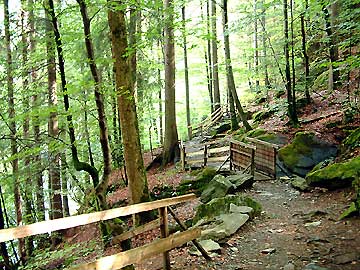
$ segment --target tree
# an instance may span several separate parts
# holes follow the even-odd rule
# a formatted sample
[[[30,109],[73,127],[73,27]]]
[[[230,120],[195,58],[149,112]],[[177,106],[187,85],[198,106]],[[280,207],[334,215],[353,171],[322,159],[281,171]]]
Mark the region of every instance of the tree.
[[[17,139],[16,140],[17,132],[17,127],[15,117],[14,85],[13,66],[11,44],[10,28],[9,7],[8,0],[4,0],[4,25],[5,33],[6,59],[6,72],[7,84],[8,106],[9,127],[10,131],[10,143],[12,159],[11,163],[12,167],[12,172],[14,192],[14,201],[16,216],[17,225],[21,224],[23,218],[21,204],[20,186],[18,174],[19,174],[19,165]],[[23,263],[25,262],[26,254],[25,243],[24,239],[19,239],[19,248],[20,258]]]
[[[217,38],[216,15],[216,1],[214,0],[208,0],[211,1],[211,25],[212,43],[211,41],[212,49],[212,76],[213,82],[214,106],[214,110],[218,109],[220,106],[220,91],[219,87],[218,56]]]
[[[164,2],[165,16],[165,27],[164,31],[165,43],[164,47],[165,73],[165,125],[163,153],[163,159],[162,164],[164,165],[170,162],[179,157],[178,135],[177,130],[176,120],[175,101],[175,43],[174,37],[173,0],[165,0]]]
[[[236,90],[231,61],[230,46],[229,36],[228,21],[228,15],[227,0],[223,0],[222,5],[223,3],[223,23],[224,41],[225,61],[226,65],[227,85],[227,86],[229,90],[229,98],[231,94],[230,102],[232,99],[235,103],[240,117],[246,130],[247,131],[251,130],[252,129],[247,120],[243,109],[237,94]],[[234,129],[237,126],[235,125]],[[231,107],[231,102],[230,105]]]
[[[256,77],[255,81],[255,85],[256,91],[259,91],[259,80],[258,76],[259,64],[259,58],[258,39],[258,23],[257,4],[257,0],[255,0],[253,1],[254,19],[254,61],[255,77]]]
[[[309,58],[307,50],[307,41],[306,36],[307,24],[305,18],[305,17],[308,12],[308,8],[309,8],[308,4],[308,0],[305,0],[305,10],[301,13],[300,18],[301,22],[301,26],[302,46],[302,50],[304,62],[305,76],[305,95],[307,102],[308,103],[312,102],[311,101],[309,89],[309,83],[310,69]]]
[[[2,242],[1,244],[0,242],[0,255],[3,261],[5,266],[5,270],[9,270],[13,269],[13,268],[9,255],[7,248],[6,243]],[[0,198],[0,230],[5,228],[5,225],[3,208],[6,205],[2,205],[2,201]],[[2,195],[1,185],[0,188],[0,194]]]
[[[297,115],[296,111],[296,107],[294,103],[295,97],[293,94],[292,89],[292,85],[290,69],[289,43],[289,39],[288,12],[288,5],[287,0],[283,0],[283,4],[284,24],[284,32],[285,42],[284,46],[285,62],[286,63],[285,70],[285,76],[286,80],[285,84],[287,96],[288,108],[288,114],[290,121],[292,125],[297,125],[298,123]]]
[[[185,8],[185,3],[182,8],[182,26],[183,34],[182,32],[183,38],[183,43],[184,57],[185,75],[185,79],[186,99],[186,111],[187,126],[188,128],[191,124],[190,115],[190,103],[189,90],[190,92],[189,85],[188,59],[187,52],[187,46],[186,31],[186,27]],[[191,132],[189,128],[188,129],[188,137],[190,140],[191,136]]]
[[[121,128],[127,177],[129,182],[130,200],[132,204],[149,201],[150,199],[144,165],[141,150],[138,125],[138,121],[136,113],[136,106],[134,96],[134,87],[129,60],[129,55],[127,54],[128,42],[124,10],[120,6],[124,3],[121,1],[115,1],[108,11],[108,21],[110,29],[112,48],[112,56],[114,60],[115,81]],[[142,222],[149,217],[141,216]]]

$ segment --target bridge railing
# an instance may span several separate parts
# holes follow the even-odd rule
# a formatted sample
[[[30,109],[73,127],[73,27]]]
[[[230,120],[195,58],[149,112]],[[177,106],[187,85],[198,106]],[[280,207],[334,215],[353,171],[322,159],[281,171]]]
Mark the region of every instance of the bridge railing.
[[[170,265],[169,250],[182,245],[201,236],[201,230],[198,228],[189,229],[169,236],[168,223],[168,209],[172,212],[170,206],[191,200],[196,198],[195,194],[186,195],[149,202],[131,205],[92,213],[73,216],[57,219],[39,222],[32,224],[0,230],[0,242],[4,242],[41,234],[68,229],[74,227],[112,219],[119,217],[131,216],[131,215],[153,210],[158,209],[160,218],[115,237],[112,241],[122,241],[136,235],[159,226],[161,234],[161,239],[156,240],[146,245],[118,253],[110,256],[104,257],[88,263],[69,268],[72,270],[106,270],[119,269],[125,266],[140,262],[155,255],[163,253],[163,269],[170,270]]]

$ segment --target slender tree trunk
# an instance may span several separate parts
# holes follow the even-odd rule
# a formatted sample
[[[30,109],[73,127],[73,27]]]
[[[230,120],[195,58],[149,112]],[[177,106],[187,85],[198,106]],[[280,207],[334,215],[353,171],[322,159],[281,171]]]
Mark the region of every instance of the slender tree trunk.
[[[166,17],[165,18],[165,28],[164,32],[165,36],[165,49],[164,47],[165,55],[165,123],[165,132],[163,152],[163,165],[173,161],[174,159],[179,157],[178,135],[177,130],[176,120],[175,101],[175,52],[174,25],[173,27],[174,19],[174,8],[172,0],[165,0],[164,5]]]
[[[295,0],[290,0],[290,9],[291,21],[290,25],[291,37],[291,58],[292,78],[292,96],[293,102],[292,100],[293,107],[293,109],[295,112],[296,115],[296,80],[295,65],[295,61],[294,42],[294,26],[293,5],[295,4]]]
[[[16,215],[17,225],[20,226],[22,222],[22,210],[21,203],[20,186],[18,174],[19,172],[19,167],[17,155],[18,153],[18,148],[16,138],[16,132],[17,130],[15,116],[14,88],[13,67],[11,46],[10,27],[9,9],[8,0],[4,0],[4,22],[5,36],[6,56],[7,54],[6,63],[7,89],[8,101],[8,111],[9,119],[10,137],[11,153],[13,158],[11,162],[12,166],[12,172],[14,187],[14,202]],[[20,258],[24,264],[26,256],[25,243],[24,239],[19,239],[19,248]]]
[[[101,199],[100,202],[100,209],[107,209],[106,195],[106,191],[108,184],[108,179],[112,169],[111,166],[111,152],[108,133],[108,129],[103,96],[101,93],[101,84],[99,72],[95,62],[95,59],[90,27],[90,20],[88,16],[85,0],[76,0],[79,4],[83,22],[86,48],[88,60],[89,65],[92,76],[95,83],[94,88],[94,92],[96,104],[98,115],[98,122],[100,134],[100,143],[102,151],[104,165],[102,181],[96,187],[97,197]]]
[[[285,83],[287,95],[288,109],[288,114],[290,121],[292,125],[297,125],[298,121],[296,112],[296,108],[294,107],[293,100],[292,84],[291,79],[290,65],[289,46],[289,42],[288,11],[288,5],[287,0],[283,0],[284,25],[284,32],[285,42],[284,47],[285,61],[286,65],[285,70],[286,83]]]
[[[215,112],[214,105],[213,86],[213,74],[212,61],[211,42],[210,38],[209,38],[211,33],[210,22],[210,1],[212,0],[207,0],[206,3],[206,19],[207,37],[208,35],[207,42],[207,61],[205,60],[207,67],[206,73],[207,72],[208,89],[210,97],[211,108],[211,112]]]
[[[47,0],[49,5],[48,6],[48,10],[50,19],[52,23],[54,34],[55,41],[59,63],[59,67],[61,83],[63,95],[64,103],[65,110],[67,114],[66,119],[67,117],[68,130],[71,146],[71,152],[74,166],[77,171],[86,171],[90,175],[95,187],[99,182],[99,177],[97,169],[89,164],[79,160],[78,153],[76,145],[76,139],[74,126],[73,121],[73,115],[69,112],[70,106],[69,97],[67,91],[67,86],[65,70],[65,64],[63,56],[62,44],[62,40],[59,31],[57,18],[54,11],[54,5],[53,0]]]
[[[85,99],[84,100],[84,133],[86,141],[87,146],[88,158],[89,162],[92,167],[95,167],[95,165],[92,148],[91,145],[90,136],[88,116],[88,105],[87,100],[88,94],[86,89],[83,90],[85,91],[83,91]],[[96,188],[97,183],[92,182],[94,188]]]
[[[68,167],[66,159],[66,152],[64,151],[60,154],[61,166],[61,176],[62,190],[62,194],[63,212],[63,216],[65,217],[70,216],[69,202],[68,197],[68,180],[67,173]]]
[[[2,242],[1,244],[0,242],[0,255],[3,261],[5,268],[3,269],[7,270],[11,270],[12,269],[12,265],[7,248],[6,243]],[[5,229],[5,223],[4,218],[3,207],[4,207],[5,209],[5,205],[3,206],[1,200],[0,201],[0,230]],[[1,190],[1,186],[0,188]]]
[[[220,106],[220,93],[219,84],[218,63],[218,53],[217,40],[216,13],[216,1],[214,0],[210,0],[211,2],[211,19],[212,41],[212,62],[213,80],[214,106],[214,110],[218,109]]]
[[[231,101],[231,99],[235,102],[240,118],[241,119],[246,130],[247,131],[248,131],[252,129],[248,122],[242,106],[239,99],[237,94],[236,89],[233,73],[231,61],[230,44],[229,38],[228,23],[228,19],[227,0],[223,0],[223,22],[224,44],[225,58],[226,66],[226,70],[227,80],[229,92],[232,95],[229,94],[229,101]],[[230,109],[231,111],[231,106]]]
[[[309,57],[307,52],[306,43],[306,36],[307,26],[306,22],[305,17],[308,11],[308,0],[305,0],[305,10],[300,16],[301,24],[302,44],[302,51],[304,58],[305,79],[305,95],[308,105],[311,101],[311,99],[309,89],[309,80],[310,72]]]
[[[329,75],[329,89],[331,90],[335,90],[341,85],[340,80],[340,75],[339,71],[334,65],[338,59],[338,49],[336,45],[335,35],[333,29],[331,22],[331,17],[328,9],[323,2],[323,10],[325,22],[325,30],[327,34],[328,38],[327,44],[329,49],[329,58],[330,62]],[[335,13],[334,9],[333,12],[331,13]]]
[[[130,199],[132,204],[149,201],[150,199],[142,155],[140,141],[136,108],[134,97],[134,85],[132,81],[131,70],[129,60],[129,56],[126,54],[128,46],[124,9],[119,9],[119,4],[123,4],[122,0],[113,3],[114,7],[108,10],[108,19],[110,30],[112,45],[112,53],[114,61],[115,77],[117,95],[124,151],[126,170],[129,182]],[[141,222],[147,219],[147,216],[141,216]]]
[[[269,78],[267,59],[267,54],[266,35],[266,11],[264,5],[265,4],[263,0],[262,3],[262,11],[261,22],[263,29],[261,37],[262,37],[263,56],[263,60],[264,76],[264,84],[267,90],[271,88],[271,86]]]
[[[187,127],[191,126],[190,111],[190,97],[189,90],[190,92],[189,85],[189,80],[188,63],[187,48],[186,29],[185,7],[185,4],[182,8],[182,20],[183,34],[182,32],[183,38],[183,44],[184,56],[185,76],[185,80],[186,100],[186,111]],[[189,128],[187,128],[188,132],[188,138],[191,139],[191,132]]]
[[[256,92],[259,91],[259,76],[258,71],[259,67],[259,59],[258,40],[258,31],[257,4],[257,0],[253,0],[254,18],[254,60],[255,78],[255,90]]]

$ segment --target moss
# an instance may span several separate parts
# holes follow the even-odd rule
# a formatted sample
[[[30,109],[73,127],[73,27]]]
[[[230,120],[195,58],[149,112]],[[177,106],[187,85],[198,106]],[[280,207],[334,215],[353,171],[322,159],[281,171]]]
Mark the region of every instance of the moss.
[[[264,135],[268,132],[266,130],[259,128],[258,129],[254,129],[249,131],[246,135],[247,137],[256,138],[262,135]]]
[[[360,147],[360,127],[356,129],[343,141],[343,143],[344,145],[351,149],[358,147]]]
[[[339,218],[340,220],[350,217],[357,215],[359,215],[359,209],[357,209],[355,202],[352,202],[347,210],[344,211]]]
[[[277,136],[273,133],[266,133],[268,134],[264,134],[257,137],[257,139],[264,141],[269,142],[271,143],[277,139]]]
[[[348,186],[359,177],[360,171],[360,156],[350,160],[346,162],[340,163],[335,163],[328,166],[324,168],[310,173],[306,176],[306,180],[309,185],[314,186],[325,187],[330,189],[334,189],[342,187]]]
[[[299,154],[302,155],[309,155],[311,152],[311,148],[314,144],[315,135],[312,133],[302,132],[298,132],[295,136],[295,137],[292,143],[280,149],[278,153],[279,155],[279,159],[284,162],[285,165],[290,168],[294,168],[298,162],[299,160]]]
[[[216,169],[211,167],[207,167],[200,171],[198,172],[196,177],[193,181],[191,179],[183,181],[176,190],[177,194],[181,195],[186,193],[193,192],[199,195],[201,194],[207,184],[213,179],[216,174]]]
[[[229,195],[221,198],[216,198],[205,204],[199,205],[197,209],[196,214],[193,220],[193,224],[194,224],[201,219],[209,220],[216,216],[221,215],[219,214],[229,213],[230,208],[230,204],[232,203],[238,206],[248,206],[254,209],[254,215],[260,214],[261,210],[261,205],[250,197],[239,195]]]

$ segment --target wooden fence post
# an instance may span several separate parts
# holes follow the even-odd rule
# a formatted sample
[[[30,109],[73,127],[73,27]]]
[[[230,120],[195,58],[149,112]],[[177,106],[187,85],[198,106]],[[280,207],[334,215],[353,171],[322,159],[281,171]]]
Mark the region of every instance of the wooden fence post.
[[[208,156],[207,157],[208,153],[208,147],[206,143],[204,146],[204,166],[205,168],[207,164],[207,160]]]
[[[182,143],[180,146],[180,152],[181,166],[183,171],[185,171],[185,163],[186,165],[185,158],[186,158],[185,147]]]
[[[229,151],[230,159],[229,163],[230,161],[230,171],[234,170],[233,169],[233,162],[232,164],[233,158],[233,151],[232,150],[233,144],[234,143],[230,142],[230,150]]]
[[[168,218],[167,207],[161,207],[163,208],[159,208],[160,222],[160,226],[161,238],[165,238],[169,236],[168,222]],[[163,253],[163,269],[166,270],[171,270],[170,263],[169,251],[167,251]]]
[[[251,174],[254,178],[255,176],[255,149],[251,149],[251,168],[250,166]]]

